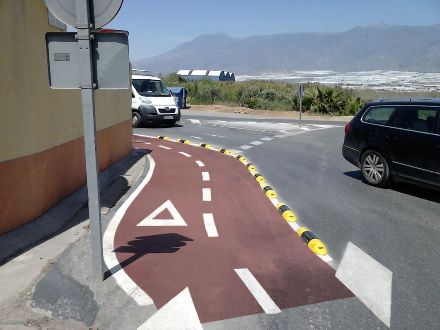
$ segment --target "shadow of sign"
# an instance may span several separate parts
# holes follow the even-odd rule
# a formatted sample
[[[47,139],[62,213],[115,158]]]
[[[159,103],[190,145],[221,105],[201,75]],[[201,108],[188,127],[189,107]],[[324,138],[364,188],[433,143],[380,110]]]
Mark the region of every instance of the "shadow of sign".
[[[137,237],[133,240],[128,242],[126,246],[117,247],[113,252],[120,253],[125,253],[132,254],[131,256],[113,268],[106,271],[104,276],[104,280],[116,273],[121,269],[129,265],[138,259],[149,253],[175,253],[182,247],[187,245],[187,242],[193,241],[193,239],[184,236],[176,233],[169,233],[167,234],[162,234]]]

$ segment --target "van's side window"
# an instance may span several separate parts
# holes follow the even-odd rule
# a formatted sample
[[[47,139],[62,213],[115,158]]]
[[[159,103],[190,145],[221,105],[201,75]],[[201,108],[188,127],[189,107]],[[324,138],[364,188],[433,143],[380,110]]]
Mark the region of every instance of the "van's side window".
[[[132,93],[132,98],[135,98],[135,96],[133,92]]]
[[[366,122],[375,124],[379,124],[383,125],[387,124],[391,116],[395,110],[397,108],[393,107],[375,107],[368,110],[363,119]]]
[[[399,128],[407,129],[421,132],[436,133],[439,113],[439,110],[435,108],[431,108],[410,106],[406,107],[401,107],[392,120],[391,126]]]

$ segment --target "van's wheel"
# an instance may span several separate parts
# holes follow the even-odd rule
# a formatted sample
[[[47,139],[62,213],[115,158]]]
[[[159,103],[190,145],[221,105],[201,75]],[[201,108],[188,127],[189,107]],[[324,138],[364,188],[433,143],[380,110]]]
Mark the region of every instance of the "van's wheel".
[[[137,128],[141,126],[141,124],[142,120],[140,115],[137,111],[133,111],[132,114],[132,127]]]
[[[379,152],[372,150],[368,150],[362,155],[361,162],[361,167],[362,173],[366,181],[370,184],[374,186],[380,187],[384,187],[388,184],[390,180],[390,176],[389,167],[387,162],[385,158]]]
[[[177,121],[173,120],[171,121],[167,121],[166,124],[168,127],[172,127],[175,126],[176,122]]]

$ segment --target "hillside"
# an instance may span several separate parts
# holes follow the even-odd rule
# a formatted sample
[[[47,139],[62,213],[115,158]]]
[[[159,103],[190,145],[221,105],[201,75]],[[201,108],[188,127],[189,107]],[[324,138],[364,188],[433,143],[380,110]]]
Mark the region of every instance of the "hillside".
[[[338,33],[291,33],[262,36],[255,36],[244,38],[236,38],[223,34],[202,35],[189,42],[184,43],[172,50],[161,55],[134,62],[134,67],[149,70],[158,73],[168,73],[183,69],[199,68],[204,69],[219,69],[231,71],[241,74],[285,73],[297,70],[331,70],[341,72],[355,71],[386,70],[428,72],[440,72],[440,25],[420,27],[379,25],[370,27],[357,27],[347,31]]]

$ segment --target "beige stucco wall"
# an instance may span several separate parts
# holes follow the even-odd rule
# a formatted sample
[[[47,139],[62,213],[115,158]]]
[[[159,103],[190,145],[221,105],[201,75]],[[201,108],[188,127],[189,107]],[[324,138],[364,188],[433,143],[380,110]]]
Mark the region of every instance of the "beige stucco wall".
[[[78,90],[53,90],[48,87],[48,80],[45,41],[45,33],[49,31],[61,31],[49,25],[47,9],[43,0],[0,0],[0,65],[0,162],[33,154],[67,142],[82,136],[82,114],[80,104],[80,94]],[[131,119],[130,104],[131,100],[130,91],[126,90],[120,91],[95,91],[96,115],[97,129],[100,130]]]

